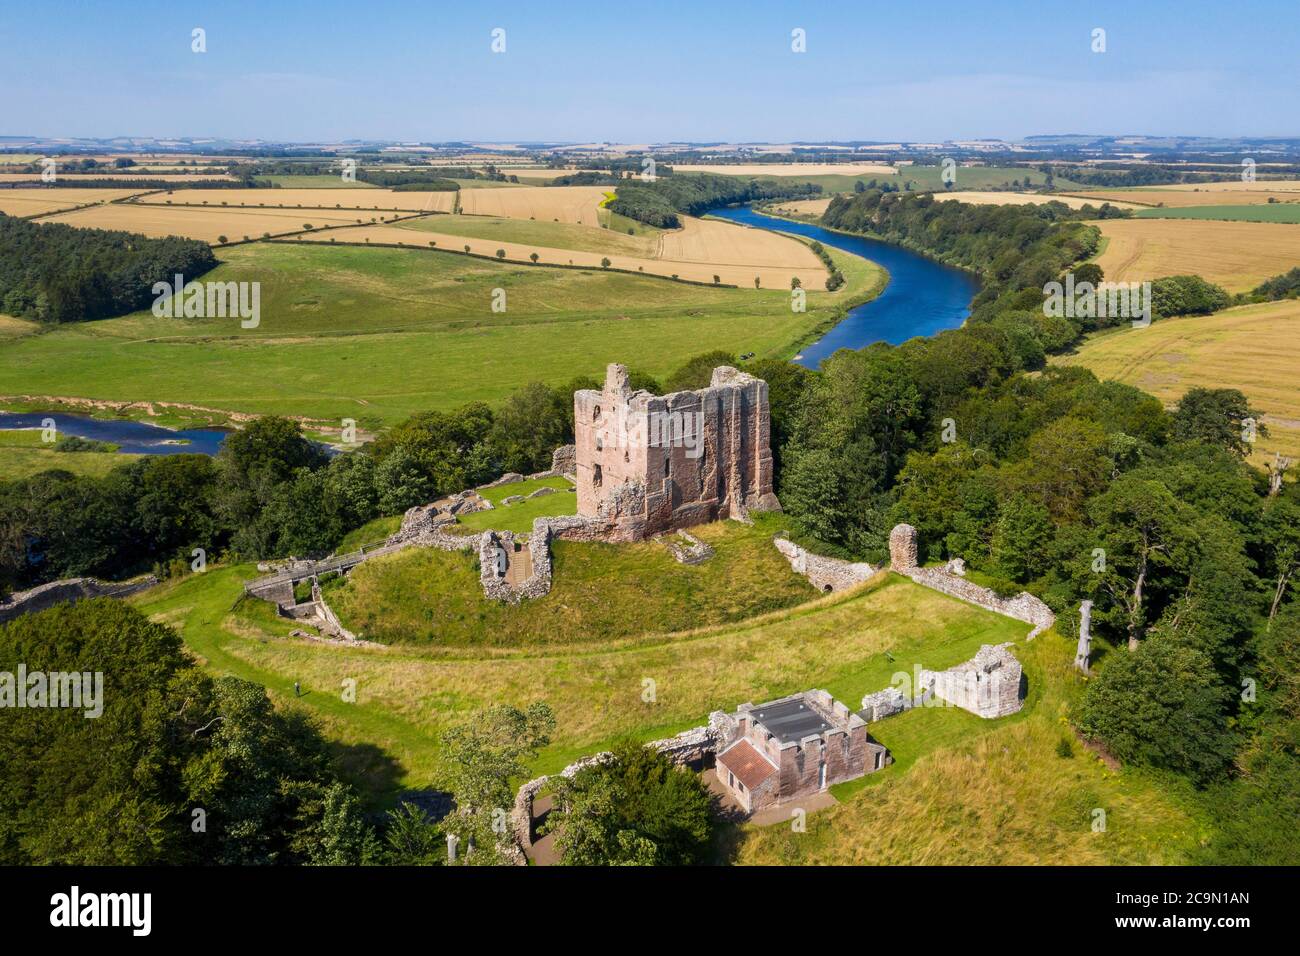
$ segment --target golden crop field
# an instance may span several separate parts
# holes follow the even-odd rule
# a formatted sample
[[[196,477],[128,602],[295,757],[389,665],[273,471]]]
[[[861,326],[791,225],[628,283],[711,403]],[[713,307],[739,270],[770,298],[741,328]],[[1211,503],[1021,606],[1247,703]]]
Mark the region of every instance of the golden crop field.
[[[1076,354],[1054,358],[1052,363],[1085,365],[1103,379],[1116,379],[1154,394],[1171,405],[1191,386],[1239,388],[1263,414],[1270,435],[1259,438],[1253,460],[1261,464],[1277,453],[1300,458],[1300,376],[1300,299],[1231,308],[1209,316],[1161,320],[1144,329],[1127,328],[1093,337],[1082,344]]]
[[[814,199],[783,201],[773,207],[775,212],[783,215],[819,217],[825,213],[833,197]]]
[[[56,169],[57,178],[60,183],[72,183],[99,180],[121,181],[125,183],[142,180],[170,182],[193,182],[197,180],[231,180],[233,177],[225,173],[208,173],[166,174],[106,172],[84,173],[64,173]],[[0,182],[40,182],[40,172],[33,173],[0,173]]]
[[[474,189],[461,192],[461,208],[466,214],[565,222],[599,227],[599,207],[613,187],[583,186],[541,187],[543,186],[506,189]]]
[[[1183,184],[1135,189],[1074,191],[1072,195],[1097,201],[1125,202],[1149,206],[1162,205],[1173,208],[1206,205],[1248,205],[1268,203],[1271,198],[1281,202],[1300,200],[1300,181],[1257,181],[1253,183],[1235,182],[1200,184]]]
[[[241,241],[245,236],[255,239],[266,233],[277,235],[302,231],[306,222],[318,227],[330,225],[355,224],[357,217],[346,211],[312,209],[306,210],[275,210],[174,207],[170,208],[152,205],[120,204],[101,205],[49,216],[42,222],[60,222],[78,227],[125,230],[155,237],[175,235],[216,243],[223,234],[230,241]]]
[[[789,264],[747,264],[743,260],[730,262],[664,257],[640,257],[621,253],[559,248],[495,238],[487,239],[428,230],[431,220],[421,220],[419,229],[399,224],[364,226],[301,235],[295,238],[318,242],[401,244],[416,248],[427,248],[432,241],[441,249],[461,251],[468,245],[472,254],[497,258],[498,250],[504,251],[506,261],[528,263],[533,252],[539,256],[539,263],[601,269],[602,259],[609,258],[611,268],[651,275],[670,276],[710,284],[717,275],[721,283],[752,289],[756,276],[764,289],[789,289],[792,277],[798,277],[808,289],[822,289],[826,276],[825,269],[808,248],[793,240],[774,237],[788,244],[777,256],[769,249],[757,253],[761,259],[779,259],[785,255]],[[738,237],[729,246],[715,238],[711,251],[718,256],[734,255],[750,241],[749,237]],[[702,254],[707,254],[710,246],[701,244]],[[688,245],[682,251],[691,252]]]
[[[1140,281],[1173,275],[1196,274],[1233,292],[1248,291],[1266,279],[1300,266],[1300,228],[1292,224],[1168,219],[1107,220],[1098,224],[1107,243],[1097,261],[1109,281]]]
[[[1053,201],[1060,202],[1073,209],[1079,209],[1086,205],[1099,206],[1106,202],[1121,208],[1143,208],[1133,202],[1107,198],[1080,198],[1085,194],[1073,195],[1049,195],[1003,191],[953,191],[933,194],[936,201],[957,201],[970,204],[985,205],[1009,205],[1042,204]]]
[[[729,165],[725,164],[671,164],[674,172],[693,173],[714,173],[737,176],[771,176],[775,177],[837,175],[855,176],[868,175],[894,175],[898,170],[893,166],[877,163],[774,163],[768,164]]]
[[[808,282],[812,276],[824,281],[825,270],[817,256],[804,244],[764,229],[751,228],[728,222],[682,216],[682,228],[661,234],[658,258],[681,262],[696,262],[720,265],[788,267]]]
[[[34,216],[72,208],[89,203],[105,203],[136,194],[140,190],[126,189],[76,189],[48,188],[6,189],[0,190],[0,212],[17,217]]]
[[[333,210],[339,207],[345,209],[426,212],[451,212],[456,193],[448,191],[399,191],[363,187],[334,189],[292,188],[264,189],[177,189],[170,193],[152,193],[139,201],[151,205],[206,205],[250,208],[305,207]]]

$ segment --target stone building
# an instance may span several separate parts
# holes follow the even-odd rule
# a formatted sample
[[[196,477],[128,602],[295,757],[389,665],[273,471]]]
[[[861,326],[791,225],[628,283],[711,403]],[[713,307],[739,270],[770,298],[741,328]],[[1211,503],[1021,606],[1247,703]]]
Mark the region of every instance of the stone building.
[[[1022,708],[1027,686],[1021,664],[1010,651],[1008,644],[982,645],[972,659],[947,670],[938,672],[922,670],[919,676],[921,686],[939,698],[984,718],[996,718],[1016,713]]]
[[[780,510],[774,491],[767,383],[731,367],[715,368],[709,387],[657,396],[643,390],[632,391],[625,366],[610,364],[602,390],[580,390],[574,395],[577,509],[580,516],[599,517],[608,522],[607,540],[637,541],[660,533],[728,517],[742,518],[750,511]]]
[[[715,713],[712,721],[717,732],[716,778],[748,813],[823,791],[833,784],[851,780],[884,767],[890,761],[886,748],[869,738],[864,720],[823,690],[812,690],[756,706],[744,703],[734,714]]]

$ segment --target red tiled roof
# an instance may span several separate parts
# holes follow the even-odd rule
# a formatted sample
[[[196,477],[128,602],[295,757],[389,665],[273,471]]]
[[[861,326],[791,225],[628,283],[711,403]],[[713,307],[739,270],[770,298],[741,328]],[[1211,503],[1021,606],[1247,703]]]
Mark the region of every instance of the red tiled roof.
[[[752,790],[758,787],[777,771],[770,761],[750,744],[747,740],[741,739],[717,757],[717,762],[733,773],[738,780],[743,783],[746,789]]]

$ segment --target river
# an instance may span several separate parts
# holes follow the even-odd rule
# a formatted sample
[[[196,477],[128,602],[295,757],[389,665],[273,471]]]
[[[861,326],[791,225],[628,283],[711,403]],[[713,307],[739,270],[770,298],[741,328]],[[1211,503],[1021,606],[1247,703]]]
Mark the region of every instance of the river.
[[[845,318],[815,343],[803,349],[795,361],[814,370],[829,355],[841,348],[860,349],[877,341],[898,344],[917,336],[928,336],[944,330],[960,327],[968,316],[970,302],[979,289],[979,280],[969,273],[941,264],[900,246],[865,237],[845,235],[810,224],[765,216],[745,206],[711,210],[711,215],[755,227],[791,233],[819,241],[829,249],[841,249],[877,263],[888,271],[890,278],[885,290],[874,299],[850,310]]]

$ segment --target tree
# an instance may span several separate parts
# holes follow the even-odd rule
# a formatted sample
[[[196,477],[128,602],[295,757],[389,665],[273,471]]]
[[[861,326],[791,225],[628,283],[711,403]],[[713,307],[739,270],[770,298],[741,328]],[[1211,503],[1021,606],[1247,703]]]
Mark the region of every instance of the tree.
[[[504,259],[506,255],[506,251],[503,249],[499,249],[495,252],[498,259]]]
[[[404,802],[398,810],[389,811],[385,839],[389,864],[403,866],[421,866],[440,865],[446,860],[446,845],[440,829],[428,814],[412,802]]]
[[[1249,456],[1254,436],[1266,436],[1269,430],[1259,421],[1260,413],[1253,409],[1242,392],[1236,389],[1195,387],[1187,391],[1181,399],[1172,419],[1172,434],[1176,441],[1197,441],[1226,449],[1241,459]]]
[[[546,828],[557,833],[556,844],[565,865],[659,865],[675,866],[699,864],[706,858],[714,827],[710,793],[698,776],[652,749],[630,740],[617,745],[607,760],[586,767],[567,780],[561,779],[555,786],[555,810]]]
[[[533,757],[548,744],[556,723],[550,707],[541,702],[530,705],[525,712],[509,705],[499,705],[476,713],[464,723],[442,734],[443,760],[448,769],[449,787],[456,802],[456,811],[444,821],[444,830],[457,838],[462,849],[459,859],[468,864],[493,864],[501,861],[499,845],[506,833],[514,796],[512,780],[523,777],[526,771],[525,760]]]
[[[1121,475],[1107,491],[1090,502],[1087,511],[1097,535],[1096,540],[1103,552],[1105,570],[1093,575],[1102,591],[1109,595],[1120,614],[1116,623],[1126,631],[1129,650],[1135,652],[1148,622],[1147,591],[1152,577],[1167,570],[1185,568],[1190,559],[1189,530],[1192,526],[1191,516],[1161,482],[1134,475]]]
[[[1089,686],[1078,716],[1078,726],[1089,738],[1101,739],[1120,760],[1172,770],[1204,782],[1223,770],[1231,760],[1236,739],[1226,727],[1231,689],[1220,679],[1207,655],[1177,638],[1155,631],[1133,654],[1112,656]]]
[[[532,252],[529,257],[531,261],[535,264],[539,261],[539,254],[535,252]]]
[[[1268,560],[1268,569],[1273,578],[1273,591],[1270,602],[1268,618],[1271,625],[1284,601],[1291,583],[1300,570],[1300,507],[1289,497],[1278,497],[1273,499],[1264,513],[1261,534]]]
[[[606,257],[601,258],[601,266],[604,270],[610,268],[611,264],[611,260]]]

